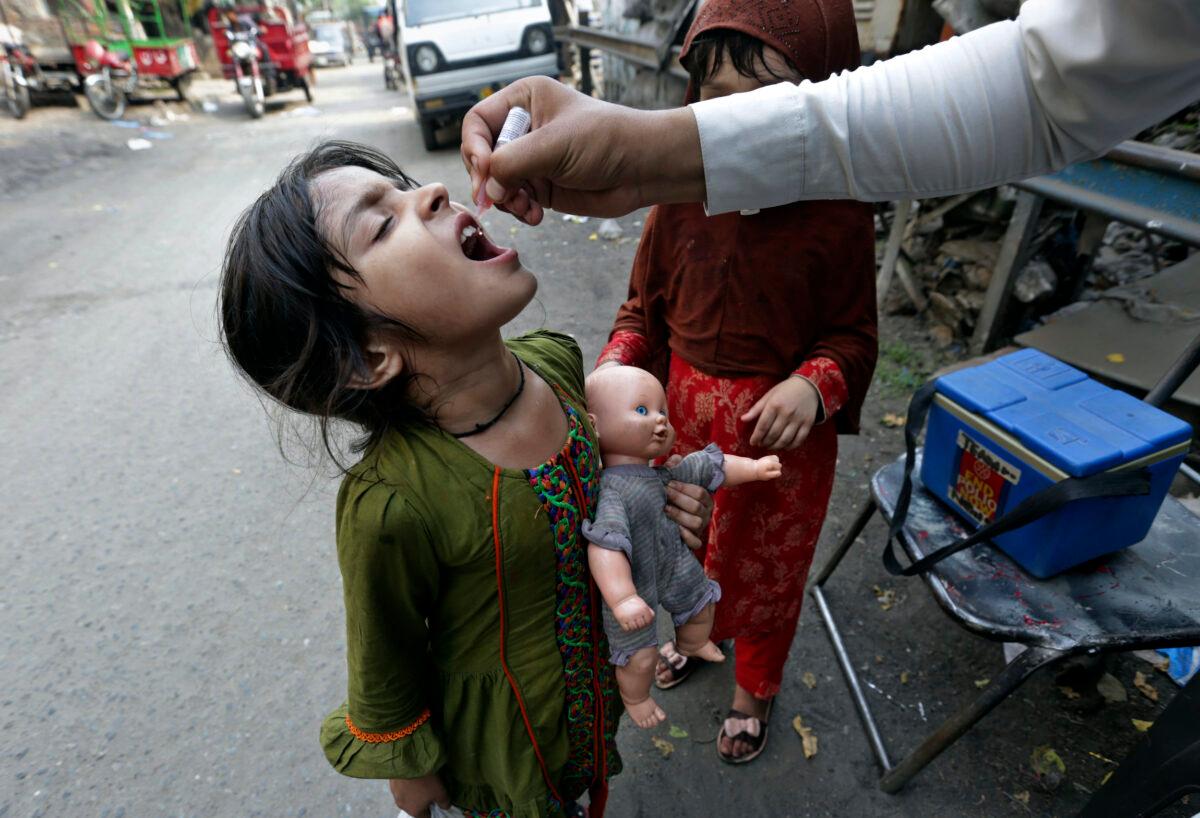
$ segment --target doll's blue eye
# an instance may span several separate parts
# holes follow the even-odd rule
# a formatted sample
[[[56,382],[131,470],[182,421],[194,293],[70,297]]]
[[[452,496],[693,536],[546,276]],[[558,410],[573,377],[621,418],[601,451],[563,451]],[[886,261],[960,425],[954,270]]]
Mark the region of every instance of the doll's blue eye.
[[[644,405],[640,405],[636,408],[636,412],[640,415],[648,415],[648,410]]]

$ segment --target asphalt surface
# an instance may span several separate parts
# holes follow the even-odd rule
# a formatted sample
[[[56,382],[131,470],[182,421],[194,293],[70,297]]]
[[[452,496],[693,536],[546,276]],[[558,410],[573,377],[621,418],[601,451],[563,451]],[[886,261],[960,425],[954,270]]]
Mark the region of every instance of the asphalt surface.
[[[455,148],[427,154],[403,95],[383,90],[380,66],[363,64],[323,72],[313,108],[293,93],[280,98],[261,121],[249,121],[224,82],[198,85],[198,95],[220,95],[217,111],[133,107],[129,116],[144,122],[167,111],[188,116],[149,129],[172,135],[133,152],[126,140],[145,136],[69,107],[37,107],[23,123],[0,117],[0,391],[4,470],[0,485],[0,816],[393,816],[385,785],[343,778],[328,768],[316,740],[319,722],[345,694],[341,592],[334,551],[332,473],[305,455],[305,424],[271,422],[259,401],[235,376],[218,343],[213,311],[221,255],[231,222],[292,156],[322,137],[352,138],[386,149],[419,181],[442,180],[461,201],[469,193]],[[1034,680],[895,797],[876,790],[877,772],[819,623],[806,606],[763,758],[738,769],[719,764],[712,743],[733,684],[728,667],[702,674],[661,698],[669,723],[648,734],[625,722],[619,736],[627,771],[613,782],[611,816],[972,816],[1073,814],[1137,737],[1129,718],[1153,719],[1159,708],[1132,689],[1133,659],[1113,667],[1129,691],[1129,702],[1082,716],[1048,679]],[[888,579],[877,559],[882,528],[875,523],[831,587],[894,757],[978,692],[975,683],[1000,671],[1000,648],[950,626],[920,585]],[[536,231],[492,212],[484,222],[497,241],[514,242],[542,282],[539,297],[513,329],[550,326],[576,335],[592,361],[622,296],[641,216],[623,218],[624,242],[591,239],[598,223],[565,222],[555,213]],[[899,452],[899,432],[879,425],[884,412],[904,411],[895,371],[939,366],[912,319],[887,319],[883,335],[903,349],[871,395],[863,437],[843,440],[838,485],[817,563],[853,517],[871,470]],[[1054,746],[1066,763],[1067,781],[1054,793],[1041,792],[1030,771],[1029,754],[1040,745]],[[798,713],[819,737],[819,754],[806,761],[790,721]],[[874,587],[897,594],[885,611]],[[1167,699],[1170,685],[1157,675],[1151,680]],[[667,757],[651,737],[671,743]]]

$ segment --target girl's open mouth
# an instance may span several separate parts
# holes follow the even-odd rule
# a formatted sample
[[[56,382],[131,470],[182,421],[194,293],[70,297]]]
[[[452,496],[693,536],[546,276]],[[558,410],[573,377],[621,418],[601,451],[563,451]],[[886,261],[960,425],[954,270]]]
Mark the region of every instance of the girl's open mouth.
[[[455,222],[456,234],[463,254],[470,260],[480,262],[486,262],[515,255],[515,251],[497,246],[490,241],[476,220],[467,213],[460,213]]]

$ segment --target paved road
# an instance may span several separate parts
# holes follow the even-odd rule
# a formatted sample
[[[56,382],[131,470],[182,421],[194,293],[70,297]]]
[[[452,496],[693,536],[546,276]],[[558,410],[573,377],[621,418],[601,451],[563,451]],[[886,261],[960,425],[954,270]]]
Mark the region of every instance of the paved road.
[[[329,470],[314,470],[294,441],[308,429],[284,424],[286,463],[260,402],[236,379],[217,342],[213,300],[224,239],[233,220],[290,157],[323,136],[363,140],[389,151],[418,180],[444,180],[460,200],[468,193],[454,149],[427,155],[401,96],[383,90],[377,64],[323,72],[314,111],[295,99],[278,103],[261,122],[248,121],[233,96],[222,96],[220,110],[163,127],[175,136],[137,153],[124,144],[134,134],[70,109],[36,109],[23,124],[0,119],[0,409],[3,419],[0,548],[0,816],[394,816],[382,784],[343,779],[328,768],[316,742],[319,720],[344,697],[341,592],[334,556]],[[1054,814],[1081,803],[1085,793],[1036,794],[1028,810],[1007,794],[1031,789],[1025,763],[1034,744],[1067,741],[1081,746],[1067,761],[1090,788],[1107,769],[1084,751],[1112,752],[1107,741],[1032,700],[1006,707],[1004,722],[966,740],[898,800],[874,790],[874,769],[819,627],[810,615],[801,626],[766,757],[747,769],[719,765],[711,744],[730,689],[727,671],[714,672],[661,699],[674,725],[685,730],[671,757],[662,759],[646,734],[624,725],[621,742],[628,770],[614,785],[613,815],[970,816]],[[857,605],[850,636],[869,663],[882,718],[898,744],[910,748],[921,730],[974,693],[971,681],[997,671],[998,650],[951,630],[918,588],[909,587],[892,613],[879,609],[870,588],[883,579],[873,550],[851,559],[841,600]],[[588,240],[594,227],[552,219],[536,232],[492,214],[489,231],[518,245],[528,266],[541,273],[541,295],[517,326],[551,325],[578,335],[590,360],[621,297],[634,244]],[[896,451],[899,436],[872,423],[869,436],[844,443],[835,508],[822,548],[848,521],[870,466]],[[797,711],[819,732],[820,756],[807,763],[788,722]],[[637,237],[636,214],[623,220],[628,236]],[[815,692],[800,683],[809,669],[817,675]],[[911,671],[914,684],[900,687],[900,671]],[[142,106],[130,114],[146,120],[154,111]]]

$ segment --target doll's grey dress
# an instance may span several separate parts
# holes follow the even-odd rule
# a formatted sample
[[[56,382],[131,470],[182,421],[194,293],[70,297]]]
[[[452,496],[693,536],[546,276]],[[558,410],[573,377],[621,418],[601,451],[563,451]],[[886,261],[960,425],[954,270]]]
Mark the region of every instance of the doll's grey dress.
[[[682,540],[678,527],[663,511],[667,503],[666,486],[671,480],[702,486],[712,492],[724,482],[724,455],[714,443],[687,456],[674,468],[634,465],[621,465],[603,468],[595,521],[582,523],[583,536],[592,544],[624,553],[630,562],[633,581],[638,593],[652,609],[660,605],[671,615],[676,626],[685,623],[710,603],[718,601],[721,594],[719,584],[705,576],[699,561]],[[623,667],[637,650],[658,645],[655,623],[633,631],[622,630],[607,603],[602,602],[603,623],[611,649],[610,661],[615,665]]]

